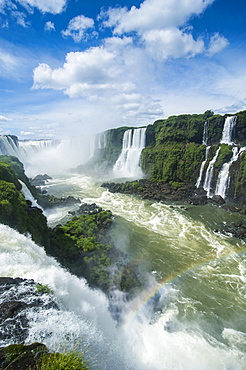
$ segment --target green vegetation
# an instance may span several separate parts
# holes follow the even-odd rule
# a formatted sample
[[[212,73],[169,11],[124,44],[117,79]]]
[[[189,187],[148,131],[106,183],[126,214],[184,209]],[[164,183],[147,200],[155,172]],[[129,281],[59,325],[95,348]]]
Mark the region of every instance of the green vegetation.
[[[216,161],[214,165],[214,168],[216,168],[220,169],[224,163],[228,162],[231,159],[232,155],[232,147],[227,145],[228,144],[221,144],[219,153]]]
[[[34,343],[30,345],[25,345],[23,343],[19,344],[13,344],[6,347],[0,348],[0,369],[15,369],[22,370],[26,369],[31,370],[35,370],[38,363],[39,359],[43,354],[48,352],[48,351],[45,345],[41,343]]]
[[[50,232],[50,242],[51,244],[47,251],[54,256],[65,266],[78,275],[86,277],[91,284],[99,286],[104,289],[107,289],[109,282],[109,273],[108,268],[111,262],[110,257],[111,246],[101,243],[101,240],[105,237],[105,232],[112,223],[112,213],[109,211],[105,211],[100,208],[96,214],[91,214],[76,216],[71,220],[67,222],[64,226],[59,226]]]
[[[192,142],[187,144],[174,142],[170,142],[163,145],[158,145],[153,148],[146,148],[142,151],[141,162],[143,171],[148,174],[151,180],[161,180],[167,182],[190,183],[194,183],[198,175],[200,165],[205,156],[205,147],[201,145]]]
[[[50,289],[49,285],[39,283],[38,282],[35,286],[37,292],[43,294],[51,294],[53,293],[51,287]]]
[[[11,369],[22,370],[26,369],[31,370],[88,370],[90,369],[89,365],[85,362],[83,354],[79,353],[75,351],[68,352],[56,353],[49,352],[47,348],[44,344],[40,343],[34,343],[29,345],[25,345],[23,343],[19,344],[14,344],[4,347],[0,348],[0,368],[4,370]]]
[[[85,363],[83,355],[77,352],[73,351],[74,352],[58,353],[47,353],[43,354],[40,360],[40,363],[37,365],[36,370],[89,370],[89,366]]]
[[[236,184],[236,198],[241,198],[241,200],[245,202],[246,196],[246,152],[245,152],[240,156],[239,163],[239,168],[237,173]]]
[[[237,116],[236,128],[235,132],[235,136],[234,140],[237,144],[246,145],[246,111],[241,111],[236,114]]]

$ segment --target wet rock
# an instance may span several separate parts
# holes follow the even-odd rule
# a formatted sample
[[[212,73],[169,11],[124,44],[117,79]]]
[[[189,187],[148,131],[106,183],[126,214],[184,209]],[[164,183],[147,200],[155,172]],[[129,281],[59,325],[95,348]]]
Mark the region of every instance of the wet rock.
[[[17,278],[15,279],[7,277],[0,277],[0,339],[2,342],[10,340],[16,342],[20,342],[25,340],[28,334],[28,324],[27,311],[31,309],[36,310],[46,310],[52,308],[58,309],[57,303],[52,295],[44,292],[42,289],[37,289],[37,285],[33,280],[29,280]]]
[[[36,365],[37,365],[40,358],[44,353],[48,353],[48,349],[44,344],[40,343],[34,343],[29,345],[19,344],[14,344],[4,347],[0,348],[0,370],[22,370],[27,369],[32,370],[37,369]]]
[[[113,193],[117,192],[127,194],[132,194],[140,196],[141,198],[156,201],[174,201],[187,200],[191,198],[194,194],[195,188],[191,185],[176,183],[168,183],[156,181],[151,181],[146,179],[142,179],[137,181],[128,181],[124,183],[103,183],[101,186],[106,188]]]
[[[197,205],[204,205],[208,203],[208,199],[206,195],[202,195],[202,196],[195,195],[195,196],[190,198],[190,204]]]
[[[96,214],[100,212],[103,209],[94,203],[90,204],[86,203],[83,203],[79,208],[77,212],[79,214],[85,214],[83,215],[90,214]]]
[[[31,185],[36,186],[42,186],[46,184],[48,180],[50,180],[53,178],[46,174],[42,175],[40,174],[36,176],[34,177],[36,178],[30,179],[29,178]]]
[[[213,195],[212,200],[212,202],[217,203],[215,204],[221,205],[225,203],[225,200],[219,195]]]

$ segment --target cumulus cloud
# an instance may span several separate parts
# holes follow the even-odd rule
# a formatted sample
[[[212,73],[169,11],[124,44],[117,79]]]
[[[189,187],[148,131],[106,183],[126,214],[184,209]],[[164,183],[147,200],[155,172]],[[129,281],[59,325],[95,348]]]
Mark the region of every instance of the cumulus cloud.
[[[172,29],[156,30],[152,30],[147,32],[143,34],[143,38],[145,45],[146,49],[154,59],[163,60],[169,58],[179,58],[185,56],[189,56],[191,57],[204,51],[204,43],[201,39],[195,40],[192,35],[180,30],[176,28],[170,28]]]
[[[206,9],[208,5],[212,4],[215,0],[188,0],[184,1],[176,0],[146,0],[141,3],[139,9],[134,6],[128,11],[126,8],[111,8],[106,12],[102,12],[100,17],[104,19],[104,26],[113,28],[115,34],[122,34],[128,32],[136,31],[137,33],[141,34],[149,30],[177,27],[185,24],[192,16],[201,14]]]
[[[49,21],[48,21],[45,23],[44,30],[49,32],[51,31],[55,31],[55,26],[53,22]]]
[[[41,64],[36,68],[34,70],[34,82],[33,89],[42,88],[65,89],[70,89],[79,84],[86,84],[96,86],[109,83],[112,78],[117,72],[114,63],[114,54],[101,47],[94,47],[82,52],[71,52],[67,54],[65,63],[62,68],[52,70],[48,64]]]
[[[115,35],[122,35],[134,32],[153,59],[162,60],[169,58],[191,57],[201,53],[205,53],[210,56],[220,51],[228,45],[228,41],[222,36],[216,34],[211,38],[208,50],[205,48],[204,41],[200,38],[194,39],[190,28],[186,27],[189,20],[193,17],[202,14],[208,6],[212,4],[215,0],[188,0],[184,1],[176,0],[146,0],[141,3],[139,8],[134,6],[129,10],[126,8],[110,8],[109,10],[101,12],[100,17],[103,23],[104,27],[110,27]]]
[[[0,121],[10,121],[13,119],[9,118],[5,117],[7,116],[0,115]]]
[[[88,34],[87,30],[90,29],[94,28],[94,20],[83,15],[79,15],[70,20],[69,24],[67,29],[61,32],[64,38],[69,36],[72,37],[75,42],[80,42],[81,40],[85,41],[92,36]],[[97,34],[94,30],[93,35],[94,36],[98,35]]]

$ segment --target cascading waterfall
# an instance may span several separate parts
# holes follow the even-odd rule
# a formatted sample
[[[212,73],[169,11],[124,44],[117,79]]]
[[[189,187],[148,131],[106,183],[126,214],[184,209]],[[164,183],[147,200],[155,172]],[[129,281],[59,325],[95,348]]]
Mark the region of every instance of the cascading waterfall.
[[[219,147],[216,152],[214,156],[211,161],[210,161],[207,169],[205,178],[203,187],[206,192],[207,192],[207,196],[210,197],[211,195],[211,184],[213,176],[214,166],[215,163],[217,159],[220,149],[220,147]]]
[[[231,116],[226,118],[222,134],[222,137],[220,143],[223,144],[233,145],[232,138],[233,128],[234,128],[236,124],[237,116]]]
[[[232,150],[232,156],[229,162],[225,163],[224,163],[218,176],[215,193],[215,195],[219,195],[223,198],[225,198],[227,189],[228,189],[229,185],[230,178],[229,177],[229,171],[231,166],[233,162],[237,161],[237,160],[242,153],[246,150],[245,146],[239,150],[238,147],[233,147]]]
[[[199,176],[196,183],[196,187],[199,188],[201,184],[202,180],[202,178],[204,170],[205,165],[208,159],[208,157],[210,146],[207,146],[206,148],[205,159],[202,163],[200,169]]]
[[[239,155],[239,152],[237,147],[232,148],[233,154],[231,159],[228,163],[224,163],[218,177],[214,194],[219,195],[223,198],[225,198],[226,193],[229,182],[229,171],[231,164],[237,160]],[[226,117],[223,129],[222,136],[220,143],[221,144],[233,145],[232,136],[233,130],[236,124],[237,116],[229,116],[231,117]],[[220,150],[220,146],[216,151],[215,155],[209,163],[206,173],[203,188],[207,193],[207,197],[211,197],[212,193],[211,185],[213,176],[213,171],[214,165],[217,159]],[[198,179],[196,185],[197,189],[200,186],[202,178],[202,174],[208,157],[207,146],[206,151],[206,159],[202,162]],[[206,123],[205,123],[203,135],[203,143],[205,143],[206,136],[205,131],[207,127]]]
[[[115,177],[130,178],[139,178],[144,177],[140,165],[140,158],[142,150],[145,146],[145,136],[146,128],[139,128],[137,129],[130,129],[125,132],[123,137],[122,150],[120,155],[113,168],[113,172]]]
[[[205,159],[202,163],[200,169],[198,178],[196,183],[196,187],[199,188],[201,184],[204,168],[207,161],[209,152],[210,146],[207,146],[208,138],[208,133],[207,124],[208,126],[207,120],[204,124],[203,134],[202,145],[206,145],[206,148]]]
[[[20,151],[17,137],[14,137],[10,135],[2,135],[4,136],[0,136],[0,155],[11,155],[19,157],[20,155]]]

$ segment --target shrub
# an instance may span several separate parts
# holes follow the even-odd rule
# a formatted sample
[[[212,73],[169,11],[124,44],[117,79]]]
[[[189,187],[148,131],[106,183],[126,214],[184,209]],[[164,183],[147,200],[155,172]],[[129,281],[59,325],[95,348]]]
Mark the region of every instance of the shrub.
[[[36,370],[89,370],[88,366],[85,362],[83,358],[83,355],[77,352],[73,351],[74,352],[60,353],[51,353],[45,354],[41,357],[40,361],[41,362],[37,365]]]

